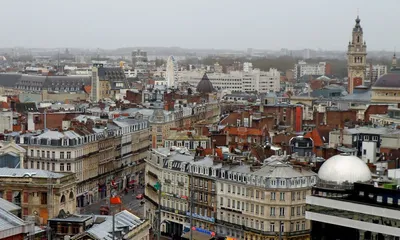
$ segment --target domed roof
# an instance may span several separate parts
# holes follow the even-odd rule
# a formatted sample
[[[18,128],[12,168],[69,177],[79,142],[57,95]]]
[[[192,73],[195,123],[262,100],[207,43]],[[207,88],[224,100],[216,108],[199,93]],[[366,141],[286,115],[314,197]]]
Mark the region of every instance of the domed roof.
[[[373,87],[384,88],[400,88],[400,71],[392,71],[382,76],[377,80],[373,86]]]
[[[357,182],[366,182],[371,180],[371,174],[370,170],[364,161],[357,157],[347,154],[340,154],[332,157],[325,161],[319,170],[318,175],[319,179],[330,182],[335,182],[339,184],[346,182],[352,183]]]
[[[201,80],[198,84],[196,88],[197,92],[202,93],[212,93],[214,90],[213,86],[211,82],[208,78],[207,74],[205,73],[202,78]]]

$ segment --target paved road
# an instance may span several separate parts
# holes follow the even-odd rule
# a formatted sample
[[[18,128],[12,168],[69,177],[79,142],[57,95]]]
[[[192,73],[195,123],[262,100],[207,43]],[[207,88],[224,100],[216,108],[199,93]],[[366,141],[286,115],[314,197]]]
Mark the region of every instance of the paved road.
[[[144,205],[140,204],[141,200],[136,199],[136,195],[143,193],[143,188],[135,189],[135,190],[134,194],[131,189],[127,194],[123,193],[121,198],[122,202],[123,203],[121,207],[131,211],[131,212],[140,217],[144,217]],[[104,205],[108,205],[108,198],[107,198],[95,203],[87,206],[81,209],[81,214],[100,214],[100,207]]]

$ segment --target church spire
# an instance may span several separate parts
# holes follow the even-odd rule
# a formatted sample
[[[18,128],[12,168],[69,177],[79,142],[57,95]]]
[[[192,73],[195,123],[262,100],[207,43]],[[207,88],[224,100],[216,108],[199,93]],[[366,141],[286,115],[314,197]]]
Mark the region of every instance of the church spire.
[[[396,54],[395,50],[392,58],[392,69],[396,69],[397,61]]]

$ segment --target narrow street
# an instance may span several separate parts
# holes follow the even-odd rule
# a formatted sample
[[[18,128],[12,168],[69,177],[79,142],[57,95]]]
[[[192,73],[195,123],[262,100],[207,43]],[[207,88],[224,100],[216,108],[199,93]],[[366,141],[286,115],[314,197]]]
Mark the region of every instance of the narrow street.
[[[142,194],[144,192],[143,188],[136,188],[134,194],[132,189],[129,189],[129,191],[127,194],[123,193],[122,194],[121,198],[122,202],[121,209],[126,209],[130,211],[139,217],[143,218],[144,216],[144,205],[139,204],[142,200],[135,199],[138,194]],[[105,199],[82,208],[80,214],[93,214],[97,215],[100,214],[100,207],[108,204],[109,199],[105,197]]]

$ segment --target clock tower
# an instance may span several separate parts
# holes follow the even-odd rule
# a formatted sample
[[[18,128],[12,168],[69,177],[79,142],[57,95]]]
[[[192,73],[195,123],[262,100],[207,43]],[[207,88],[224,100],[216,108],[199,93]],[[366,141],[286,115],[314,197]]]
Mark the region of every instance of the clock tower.
[[[357,15],[356,23],[353,29],[352,34],[352,39],[350,43],[349,41],[347,54],[348,62],[348,91],[351,95],[355,87],[359,86],[364,84],[366,73],[366,54],[367,56],[366,48],[366,44],[363,38],[363,32],[362,28],[360,24],[360,19]]]

